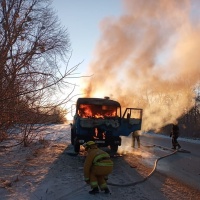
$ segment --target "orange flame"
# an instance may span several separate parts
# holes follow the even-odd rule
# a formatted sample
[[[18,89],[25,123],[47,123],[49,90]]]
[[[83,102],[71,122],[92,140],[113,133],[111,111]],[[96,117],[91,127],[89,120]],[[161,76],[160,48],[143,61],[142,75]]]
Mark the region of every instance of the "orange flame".
[[[101,106],[99,106],[91,105],[81,104],[78,110],[78,115],[82,117],[83,118],[87,118],[92,117],[97,118],[114,117],[116,117],[117,116],[117,112],[116,107],[112,107],[112,109],[107,109],[109,110],[104,109],[103,110]]]

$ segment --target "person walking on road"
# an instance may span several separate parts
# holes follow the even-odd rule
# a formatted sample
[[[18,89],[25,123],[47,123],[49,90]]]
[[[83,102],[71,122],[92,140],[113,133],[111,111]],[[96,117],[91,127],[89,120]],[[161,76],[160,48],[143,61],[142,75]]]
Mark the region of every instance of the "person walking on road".
[[[172,130],[170,136],[171,138],[172,136],[172,149],[174,149],[175,151],[176,147],[178,147],[179,150],[181,147],[177,140],[179,136],[179,128],[178,124],[172,124]]]
[[[132,133],[132,147],[135,148],[136,144],[135,146],[137,140],[137,145],[139,149],[140,147],[140,138],[139,131],[135,131],[133,132]]]
[[[87,143],[83,144],[84,147],[88,154],[87,154],[84,165],[84,174],[85,182],[91,186],[92,190],[88,192],[91,194],[94,194],[99,193],[99,188],[107,194],[111,193],[110,192],[107,185],[106,180],[108,176],[112,171],[113,169],[113,163],[108,153],[103,151],[104,150],[99,149],[94,141],[88,141]]]

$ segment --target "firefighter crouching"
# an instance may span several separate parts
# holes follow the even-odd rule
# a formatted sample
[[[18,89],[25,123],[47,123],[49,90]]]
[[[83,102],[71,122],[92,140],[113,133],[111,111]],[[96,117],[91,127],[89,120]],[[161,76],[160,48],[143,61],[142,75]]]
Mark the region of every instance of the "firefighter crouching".
[[[94,194],[99,193],[99,188],[106,193],[109,194],[110,192],[107,185],[106,180],[105,180],[112,171],[113,169],[113,163],[110,158],[109,154],[98,148],[95,142],[93,141],[89,141],[83,145],[88,154],[85,160],[84,167],[84,174],[85,182],[91,186],[92,190],[88,192],[91,194]]]

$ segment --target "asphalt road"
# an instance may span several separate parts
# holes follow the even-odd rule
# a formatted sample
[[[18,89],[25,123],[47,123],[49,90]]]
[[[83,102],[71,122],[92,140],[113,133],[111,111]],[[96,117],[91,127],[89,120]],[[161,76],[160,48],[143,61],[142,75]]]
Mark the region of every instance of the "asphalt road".
[[[168,175],[169,176],[175,178],[180,181],[197,189],[200,191],[200,141],[190,139],[178,138],[178,142],[179,142],[182,148],[175,154],[159,161],[157,166],[157,170]],[[141,143],[143,147],[147,146],[151,146],[156,145],[149,150],[154,152],[157,156],[157,157],[165,155],[173,152],[173,150],[171,150],[172,145],[171,144],[171,138],[166,136],[164,136],[157,134],[153,134],[145,133],[141,135]],[[157,150],[160,149],[160,151]]]

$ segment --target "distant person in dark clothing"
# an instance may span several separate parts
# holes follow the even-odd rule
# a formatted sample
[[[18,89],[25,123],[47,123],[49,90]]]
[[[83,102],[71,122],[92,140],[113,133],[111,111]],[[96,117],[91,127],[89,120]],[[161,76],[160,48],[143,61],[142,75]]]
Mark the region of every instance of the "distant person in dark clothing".
[[[172,130],[170,136],[171,138],[172,136],[172,149],[176,149],[177,146],[179,150],[181,147],[177,140],[179,136],[179,126],[177,124],[173,124],[172,126]]]
[[[136,132],[132,132],[132,147],[135,148],[135,144],[137,140],[137,145],[139,149],[140,147],[140,138],[139,131],[134,131]]]

